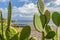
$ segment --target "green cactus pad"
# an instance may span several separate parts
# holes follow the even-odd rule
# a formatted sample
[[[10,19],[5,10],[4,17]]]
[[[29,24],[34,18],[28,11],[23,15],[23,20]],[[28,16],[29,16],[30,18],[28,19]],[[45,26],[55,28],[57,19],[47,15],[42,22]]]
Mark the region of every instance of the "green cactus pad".
[[[52,31],[52,29],[50,25],[46,25],[45,28],[46,32],[49,33],[47,32]]]
[[[16,33],[10,40],[18,40],[18,34],[20,33]]]
[[[6,30],[5,33],[6,37],[8,40],[10,39],[17,33],[16,29],[12,27],[10,27],[10,33],[8,30],[9,35],[9,39],[8,39],[8,36]]]
[[[16,29],[12,27],[10,27],[10,33],[9,31],[10,35],[10,39],[17,33]],[[6,37],[7,39],[5,32],[6,34],[6,27],[4,25],[4,32],[3,30],[4,34],[3,32],[4,37],[2,37],[6,40]],[[0,28],[0,35],[2,35],[1,25]]]
[[[30,34],[31,34],[31,30],[30,26],[25,26],[20,33],[20,37],[19,40],[29,40]]]
[[[47,9],[45,12],[46,20],[46,24],[48,24],[50,20],[50,13]]]
[[[40,15],[40,19],[43,27],[43,29],[46,23],[46,19],[45,15]]]
[[[52,20],[54,24],[58,27],[60,26],[60,14],[58,12],[54,12],[52,15]]]
[[[10,33],[8,32],[12,31],[10,29],[11,18],[12,10],[12,3],[10,1],[8,7],[8,12],[7,23],[6,35],[7,39],[8,40],[10,39]]]
[[[7,23],[7,25],[8,29],[6,30],[9,30],[11,19],[12,14],[11,16],[12,12],[12,4],[13,3],[9,2],[8,9],[8,15],[7,20],[8,18]]]
[[[35,27],[37,31],[42,32],[43,30],[42,24],[40,18],[36,13],[34,16],[34,21],[33,19],[34,23],[34,27]]]
[[[51,39],[55,37],[55,32],[53,31],[49,31],[46,36],[45,38],[47,39]]]
[[[38,9],[41,14],[44,12],[44,4],[42,0],[38,0],[37,7],[38,5]]]
[[[0,22],[1,20],[0,27],[0,40],[2,39],[3,40],[5,39],[4,36],[3,24],[3,20],[2,11],[0,9]]]
[[[15,28],[11,27],[10,30],[10,37],[13,37],[17,32]]]

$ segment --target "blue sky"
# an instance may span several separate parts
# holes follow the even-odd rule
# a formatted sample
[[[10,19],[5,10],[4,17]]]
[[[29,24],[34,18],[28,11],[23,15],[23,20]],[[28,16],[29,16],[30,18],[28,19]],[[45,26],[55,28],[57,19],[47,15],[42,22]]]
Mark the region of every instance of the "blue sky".
[[[33,20],[33,16],[36,12],[38,14],[39,13],[37,9],[37,0],[12,0],[12,11],[13,15],[12,13],[12,19],[19,20],[17,19],[22,20]],[[52,15],[52,11],[53,12],[55,11],[60,12],[60,0],[43,0],[45,5],[45,10],[48,9],[51,13]],[[3,16],[4,17],[6,18],[7,17],[7,13],[8,9],[7,11],[8,5],[8,4],[10,0],[0,0],[0,10],[2,10]]]

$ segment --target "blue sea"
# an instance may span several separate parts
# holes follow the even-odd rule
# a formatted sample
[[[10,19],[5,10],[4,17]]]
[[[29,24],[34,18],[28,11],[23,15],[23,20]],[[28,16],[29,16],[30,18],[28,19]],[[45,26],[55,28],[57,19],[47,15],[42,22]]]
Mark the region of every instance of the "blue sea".
[[[20,20],[16,21],[11,22],[17,26],[24,26],[28,25],[33,24],[33,21],[31,20]]]

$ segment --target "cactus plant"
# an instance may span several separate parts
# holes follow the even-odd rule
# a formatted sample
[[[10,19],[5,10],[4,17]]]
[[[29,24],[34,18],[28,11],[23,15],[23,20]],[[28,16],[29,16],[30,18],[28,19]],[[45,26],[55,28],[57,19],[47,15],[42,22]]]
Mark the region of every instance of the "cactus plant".
[[[50,13],[47,9],[45,12],[46,20],[46,24],[48,24],[50,20]]]
[[[20,34],[20,39],[18,40],[29,40],[31,32],[31,30],[30,26],[25,26],[22,30]]]
[[[53,31],[49,31],[46,36],[45,38],[49,39],[54,38],[55,34],[55,32]]]
[[[0,40],[29,40],[30,38],[31,30],[30,26],[26,26],[22,29],[21,33],[17,32],[16,29],[10,26],[11,19],[12,9],[12,5],[10,1],[9,3],[8,10],[8,14],[7,25],[5,25],[4,21],[3,23],[2,15],[2,11],[0,11],[0,15],[1,13],[0,18],[1,22],[0,27]],[[20,33],[20,37],[18,36]]]
[[[36,14],[34,16],[33,22],[34,22],[34,26],[36,29],[37,30],[42,33],[42,39],[41,40],[45,40],[45,39],[53,39],[55,35],[55,33],[48,24],[50,20],[50,12],[47,10],[44,12],[44,4],[42,0],[38,0],[38,3],[37,4],[38,4],[38,9],[40,13],[40,15],[38,16],[38,14]],[[39,16],[41,16],[39,17]],[[46,33],[45,33],[46,32]],[[46,36],[45,36],[46,35]]]
[[[2,11],[0,11],[0,18],[1,22],[0,29],[1,27],[0,32],[0,36],[1,34],[0,38],[1,36],[1,40],[10,40],[10,38],[11,38],[17,33],[15,29],[12,27],[11,29],[10,25],[11,17],[11,12],[10,14],[11,10],[11,2],[9,3],[8,14],[8,21],[7,26],[4,25],[3,20]],[[9,34],[8,32],[9,30]],[[5,34],[6,32],[6,36]],[[8,37],[7,38],[7,36],[8,36]]]
[[[15,33],[17,34],[14,34],[13,38],[12,36],[10,40],[20,40],[18,38],[18,34],[20,33]]]
[[[46,25],[45,30],[48,34],[49,31],[52,31],[52,29],[50,25]]]
[[[57,40],[58,40],[58,29],[60,25],[60,14],[57,12],[53,12],[52,17],[52,19],[53,23],[57,26],[56,31],[56,35],[54,39]]]
[[[38,9],[41,15],[42,13],[43,15],[44,9],[44,2],[43,4],[42,0],[38,0],[37,7],[38,5]]]
[[[44,11],[44,4],[42,0],[38,0],[37,7],[38,5],[38,9],[40,13],[40,15],[36,14],[35,13],[33,21],[35,29],[42,34],[42,39],[40,40],[50,39],[54,40],[58,40],[58,32],[59,34],[58,29],[60,25],[60,14],[58,12],[54,12],[52,15],[52,19],[53,23],[57,26],[56,31],[56,32],[53,31],[50,25],[48,25],[48,24],[50,20],[50,12],[47,10]],[[10,26],[11,19],[12,9],[12,5],[10,1],[9,3],[8,10],[8,14],[7,25],[4,25],[2,13],[1,9],[0,12],[0,18],[1,22],[0,25],[0,40],[37,40],[37,39],[33,37],[31,38],[30,39],[31,30],[30,26],[25,26],[19,34],[16,30],[16,29]],[[17,35],[21,34],[20,35],[20,36]],[[45,32],[46,32],[46,33],[45,34]]]
[[[2,28],[1,26],[2,34],[2,40],[4,40],[3,37],[3,22],[2,11],[0,9],[0,14],[1,20],[1,24]]]
[[[8,9],[8,20],[7,25],[6,34],[7,40],[11,39],[10,38],[10,34],[9,36],[10,32],[9,34],[10,30],[10,26],[11,18],[12,10],[12,6],[11,2],[9,2]]]
[[[43,29],[46,23],[46,16],[44,15],[40,15],[40,19],[43,27]],[[43,19],[44,19],[44,20],[43,21]]]
[[[42,24],[40,18],[36,13],[34,16],[34,25],[36,29],[40,32],[44,31],[41,29],[43,29]]]
[[[54,12],[52,15],[52,20],[54,24],[58,27],[60,26],[60,14],[58,12]]]

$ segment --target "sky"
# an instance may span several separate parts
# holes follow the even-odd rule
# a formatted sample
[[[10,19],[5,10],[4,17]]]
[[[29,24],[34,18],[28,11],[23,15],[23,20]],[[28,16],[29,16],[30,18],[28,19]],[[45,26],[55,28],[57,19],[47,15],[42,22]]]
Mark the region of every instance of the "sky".
[[[39,11],[38,13],[37,3],[37,0],[11,0],[12,2],[12,19],[15,20],[33,20],[33,16],[36,12],[38,15]],[[55,11],[60,12],[60,0],[43,0],[43,1],[45,5],[45,10],[49,10],[51,13],[52,15],[52,11],[53,12]],[[8,7],[8,4],[10,0],[0,0],[0,10],[2,10],[3,16],[5,18],[7,18],[7,14],[8,10],[7,11]]]

